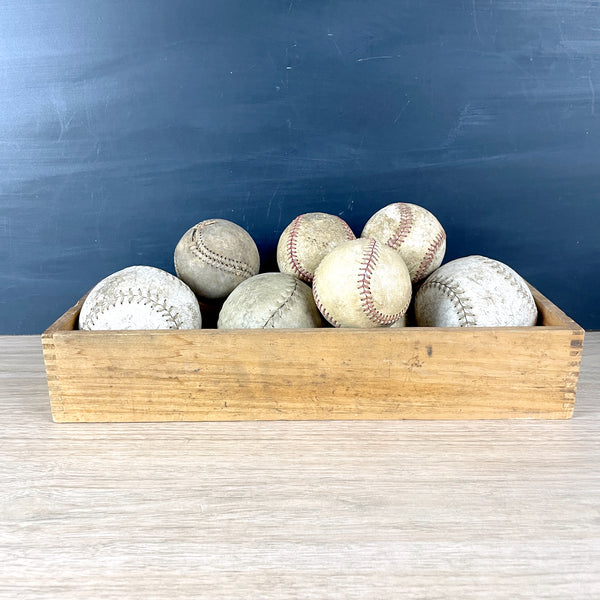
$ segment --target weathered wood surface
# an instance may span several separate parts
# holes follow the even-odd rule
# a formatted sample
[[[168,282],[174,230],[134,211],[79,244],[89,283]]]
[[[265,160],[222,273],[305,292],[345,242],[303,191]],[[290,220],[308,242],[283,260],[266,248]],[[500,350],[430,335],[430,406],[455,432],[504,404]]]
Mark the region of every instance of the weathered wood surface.
[[[309,598],[351,599],[423,598],[577,600],[600,598],[600,333],[587,333],[573,419],[562,421],[327,421],[99,424],[53,424],[39,338],[0,337],[0,552],[0,599],[62,599]]]
[[[572,416],[584,331],[540,293],[534,290],[544,326],[512,328],[420,328],[273,330],[73,331],[80,303],[71,309],[42,335],[53,415],[56,421],[136,421],[329,419],[401,419],[568,418]]]

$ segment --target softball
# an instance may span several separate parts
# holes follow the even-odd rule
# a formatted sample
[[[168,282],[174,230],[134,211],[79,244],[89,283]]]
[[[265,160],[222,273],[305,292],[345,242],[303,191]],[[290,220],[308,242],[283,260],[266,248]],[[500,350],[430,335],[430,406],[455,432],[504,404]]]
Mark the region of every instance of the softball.
[[[397,252],[374,239],[361,238],[341,244],[326,256],[317,268],[313,282],[313,293],[317,307],[328,322],[337,327],[373,327],[390,326],[404,316],[411,300],[412,287],[408,270],[403,260]]]

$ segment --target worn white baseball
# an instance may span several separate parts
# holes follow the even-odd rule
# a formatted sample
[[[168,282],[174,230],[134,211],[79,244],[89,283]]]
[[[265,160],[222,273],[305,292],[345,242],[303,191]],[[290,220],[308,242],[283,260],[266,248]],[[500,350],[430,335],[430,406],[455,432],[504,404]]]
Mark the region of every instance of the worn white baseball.
[[[241,283],[226,299],[219,314],[217,328],[222,329],[261,328],[313,328],[322,326],[322,318],[316,307],[310,287],[293,275],[281,273],[264,273],[252,277]]]
[[[257,274],[260,267],[259,253],[255,242],[247,231],[233,222],[222,219],[209,219],[198,223],[184,234],[175,248],[174,259],[176,273],[200,298],[213,299],[224,298],[243,281]]]
[[[312,282],[316,268],[324,257],[342,242],[352,240],[356,237],[349,225],[342,219],[335,215],[319,212],[300,214],[285,228],[280,237],[277,248],[277,263],[281,272],[292,274],[308,283]]]
[[[82,306],[79,317],[79,328],[85,330],[177,329],[196,329],[201,327],[202,321],[198,300],[192,290],[182,281],[168,272],[149,266],[131,266],[110,275],[99,282],[88,294]]]
[[[394,203],[384,207],[371,216],[365,225],[360,237],[367,238],[374,238],[398,251],[404,260],[409,270],[413,284],[423,279],[441,265],[445,254],[446,246],[446,233],[437,218],[428,210],[418,205],[407,203]]]
[[[512,269],[499,261],[482,256],[474,255],[453,260],[440,267],[423,282],[415,297],[415,317],[418,326],[459,327],[485,326],[489,327],[508,326],[528,326],[535,325],[537,318],[537,308],[531,292],[524,279]]]
[[[328,322],[337,327],[376,327],[392,325],[405,314],[411,299],[412,287],[408,270],[400,255],[389,247],[371,238],[360,238],[339,245],[325,257],[317,268],[313,282],[313,294],[318,308]]]

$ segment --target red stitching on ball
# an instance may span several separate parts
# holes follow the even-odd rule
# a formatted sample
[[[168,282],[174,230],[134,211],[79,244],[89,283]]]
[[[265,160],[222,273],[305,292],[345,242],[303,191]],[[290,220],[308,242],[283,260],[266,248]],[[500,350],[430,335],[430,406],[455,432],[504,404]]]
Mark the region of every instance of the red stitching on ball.
[[[400,247],[410,232],[414,222],[414,217],[412,209],[408,204],[402,203],[398,203],[400,212],[398,225],[393,235],[387,240],[386,244],[396,250]]]
[[[344,220],[339,217],[338,218],[346,234],[347,240],[351,241],[357,238],[356,237],[354,233],[350,227]]]
[[[357,281],[360,297],[362,310],[371,322],[381,325],[390,325],[397,321],[402,315],[402,313],[396,313],[392,315],[387,315],[378,310],[374,305],[371,289],[371,278],[378,261],[380,253],[379,250],[380,244],[374,239],[370,239],[365,251],[361,265],[359,268],[359,277]]]
[[[303,268],[298,259],[297,252],[297,241],[299,228],[303,215],[300,215],[293,220],[286,247],[288,259],[292,268],[299,277],[308,283],[312,282],[314,276],[305,269]]]
[[[325,319],[332,325],[337,328],[341,328],[341,324],[327,311],[323,305],[318,293],[317,286],[313,285],[312,291],[316,306]]]
[[[435,257],[439,249],[445,240],[446,236],[445,232],[441,230],[435,237],[430,244],[415,274],[412,279],[413,283],[423,278]]]

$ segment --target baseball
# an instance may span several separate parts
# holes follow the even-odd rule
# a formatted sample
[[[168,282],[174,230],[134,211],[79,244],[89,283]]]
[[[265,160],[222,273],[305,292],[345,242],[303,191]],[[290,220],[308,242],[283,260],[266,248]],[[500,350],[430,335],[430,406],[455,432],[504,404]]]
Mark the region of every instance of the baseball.
[[[308,283],[312,282],[315,270],[323,258],[337,246],[343,242],[355,239],[354,233],[345,221],[339,217],[331,214],[316,212],[299,215],[285,228],[280,237],[277,248],[277,263],[281,272],[292,274]]]
[[[537,308],[530,290],[525,281],[512,269],[503,263],[486,257],[476,255],[461,258],[448,262],[433,273],[423,282],[415,297],[415,312],[417,326],[454,327],[464,327],[533,326],[537,320]]]
[[[316,307],[310,287],[292,275],[281,273],[263,273],[250,278],[237,286],[225,301],[219,315],[217,327],[221,329],[260,328],[264,329],[275,328],[314,328],[322,325],[322,318]]]
[[[248,232],[233,222],[222,219],[209,219],[201,222],[188,230],[182,237],[175,248],[174,259],[176,273],[199,297],[209,299],[225,298],[241,282],[257,274],[260,266],[259,252],[254,241]]]
[[[201,329],[202,320],[198,301],[191,289],[178,278],[158,268],[146,266],[132,266],[112,274],[100,281],[89,293],[82,306],[79,317],[79,329],[86,330],[176,329]]]
[[[390,327],[395,328],[400,328],[407,327],[407,316],[405,313],[404,315],[391,325]]]
[[[318,308],[327,321],[337,327],[371,327],[390,326],[404,316],[411,299],[412,287],[408,270],[400,255],[395,251],[374,239],[362,238],[340,244],[325,257],[317,268],[313,282],[313,294]]]
[[[444,258],[446,247],[446,235],[443,228],[435,216],[423,207],[407,203],[393,203],[377,211],[367,222],[360,237],[375,239],[399,252],[407,266],[413,283],[422,280],[440,266]]]

